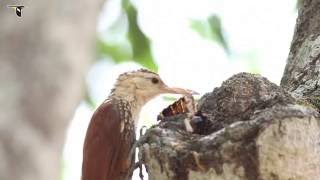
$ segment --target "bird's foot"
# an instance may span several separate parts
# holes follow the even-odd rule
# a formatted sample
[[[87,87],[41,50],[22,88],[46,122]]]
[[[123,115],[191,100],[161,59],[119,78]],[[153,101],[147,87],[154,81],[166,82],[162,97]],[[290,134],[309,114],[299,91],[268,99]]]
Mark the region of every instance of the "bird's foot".
[[[142,164],[142,163],[139,159],[139,161],[135,163],[135,169],[138,168],[139,168],[139,176],[141,180],[143,180],[144,176],[143,175],[142,169],[143,171]]]
[[[136,162],[133,166],[132,165],[128,171],[128,175],[133,176],[132,175],[135,170],[135,169],[139,168],[139,176],[141,180],[143,180],[144,176],[143,177],[142,167],[142,163],[142,162],[140,161]],[[129,179],[129,176],[127,176],[126,180],[127,179]]]
[[[143,180],[144,176],[143,177],[143,173],[142,169],[143,171],[142,164],[143,164],[142,161],[138,160],[138,162],[137,162],[132,166],[130,167],[128,171],[128,175],[131,175],[131,177],[133,173],[138,167],[139,169],[139,176],[141,180]],[[128,176],[127,179],[129,179]]]
[[[144,126],[142,126],[140,130],[140,136],[138,140],[136,140],[131,149],[129,155],[129,157],[134,157],[135,151],[135,149],[141,146],[146,140],[146,139],[143,135],[143,129],[148,127]]]
[[[138,137],[142,137],[144,133],[143,132],[144,129],[148,127],[146,126],[142,126],[140,129],[140,135],[139,133],[140,136]]]
[[[144,126],[142,126],[140,130],[140,136],[138,140],[136,141],[135,142],[132,147],[129,153],[129,157],[133,157],[135,156],[135,152],[136,148],[140,147],[140,146],[146,142],[146,138],[143,135],[143,130],[148,127]],[[143,164],[141,160],[139,158],[138,162],[135,163],[134,166],[131,167],[129,171],[131,172],[128,174],[132,174],[133,173],[135,169],[139,168],[139,176],[141,180],[143,180],[143,176],[144,178],[142,171],[142,164]]]

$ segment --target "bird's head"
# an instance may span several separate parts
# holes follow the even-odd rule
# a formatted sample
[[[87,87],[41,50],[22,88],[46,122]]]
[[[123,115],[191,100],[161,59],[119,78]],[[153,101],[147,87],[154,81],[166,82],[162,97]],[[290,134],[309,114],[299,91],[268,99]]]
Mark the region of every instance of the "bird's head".
[[[171,87],[167,86],[162,80],[159,75],[155,73],[145,69],[140,69],[140,70],[128,72],[124,73],[119,76],[111,93],[112,97],[120,98],[129,101],[136,101],[143,105],[151,99],[160,94],[164,93],[181,94],[185,95],[190,94],[196,94],[196,92],[187,89]]]

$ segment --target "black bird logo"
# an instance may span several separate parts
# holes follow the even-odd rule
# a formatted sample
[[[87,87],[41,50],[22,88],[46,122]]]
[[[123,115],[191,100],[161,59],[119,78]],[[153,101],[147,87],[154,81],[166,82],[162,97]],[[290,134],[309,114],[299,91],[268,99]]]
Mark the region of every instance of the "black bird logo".
[[[8,5],[8,8],[13,8],[15,11],[17,16],[20,17],[22,16],[22,9],[26,6],[20,5]]]

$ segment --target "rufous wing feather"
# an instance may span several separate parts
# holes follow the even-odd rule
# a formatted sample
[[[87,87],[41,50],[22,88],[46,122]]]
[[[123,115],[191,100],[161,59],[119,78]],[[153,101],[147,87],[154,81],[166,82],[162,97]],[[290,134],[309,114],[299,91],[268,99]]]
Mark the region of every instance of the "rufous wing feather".
[[[133,159],[128,157],[131,147],[135,140],[134,132],[132,134],[121,132],[121,119],[120,114],[115,105],[113,105],[112,101],[106,101],[95,111],[88,127],[87,133],[85,139],[83,153],[82,176],[82,180],[120,180],[125,179],[126,173],[132,163]]]

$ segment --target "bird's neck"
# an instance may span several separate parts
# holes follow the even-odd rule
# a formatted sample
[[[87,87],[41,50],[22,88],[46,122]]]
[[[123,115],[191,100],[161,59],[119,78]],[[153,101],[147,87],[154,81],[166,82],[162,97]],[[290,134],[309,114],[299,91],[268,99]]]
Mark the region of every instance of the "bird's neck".
[[[128,98],[128,96],[118,96],[115,94],[112,95],[110,95],[108,99],[112,101],[113,103],[117,105],[117,107],[119,110],[121,118],[126,120],[133,121],[135,128],[137,127],[139,116],[143,104],[140,103],[137,98],[132,97]]]
[[[112,89],[110,94],[109,97],[109,98],[114,99],[125,101],[132,105],[134,107],[138,110],[142,110],[140,109],[151,99],[146,97],[143,94],[138,92],[136,88],[136,87],[127,85],[129,86],[117,86],[116,88]]]

